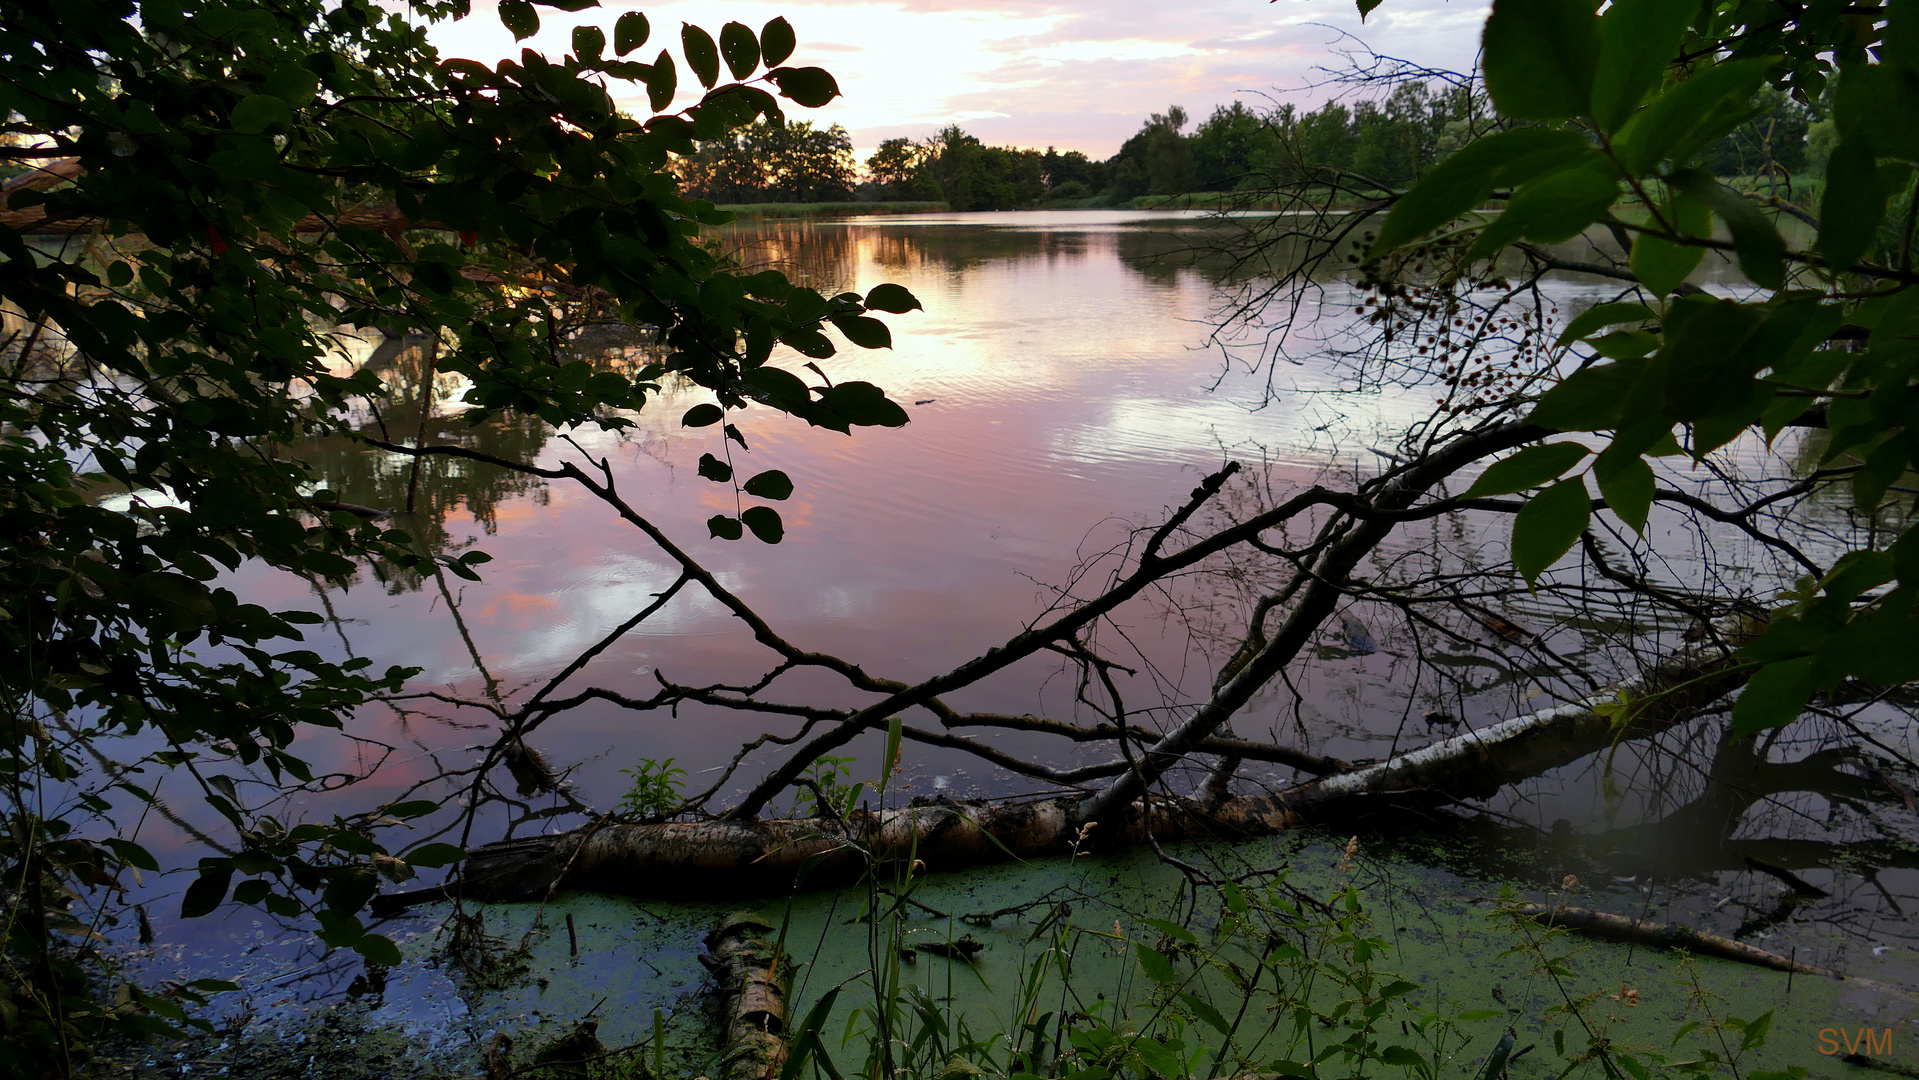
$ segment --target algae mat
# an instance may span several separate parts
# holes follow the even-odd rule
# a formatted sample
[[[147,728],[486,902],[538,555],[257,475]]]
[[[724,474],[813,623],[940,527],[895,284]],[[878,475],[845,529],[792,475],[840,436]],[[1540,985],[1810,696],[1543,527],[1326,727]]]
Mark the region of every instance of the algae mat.
[[[486,907],[489,934],[525,944],[524,969],[494,988],[466,987],[468,1031],[505,1030],[532,1042],[562,1034],[580,1017],[592,1015],[607,1046],[645,1044],[664,1020],[672,1065],[696,1073],[712,1069],[712,1048],[704,1043],[702,940],[709,927],[735,908],[756,910],[778,929],[795,964],[792,1027],[836,987],[831,1013],[818,1026],[821,1047],[843,1073],[860,1069],[888,1000],[906,1006],[893,1035],[904,1044],[916,1035],[913,1001],[940,1010],[951,1038],[1004,1046],[1048,1014],[1091,1017],[1114,1029],[1165,1034],[1167,995],[1152,978],[1156,957],[1171,957],[1185,998],[1175,1011],[1198,1019],[1176,1026],[1187,1060],[1202,1072],[1220,1038],[1203,1023],[1205,1004],[1230,1017],[1239,998],[1228,976],[1177,958],[1205,952],[1222,911],[1211,889],[1195,898],[1181,871],[1144,851],[996,866],[918,879],[904,902],[884,891],[854,889],[737,905],[644,903],[591,895],[562,896],[543,909],[531,905]],[[1281,866],[1302,914],[1351,885],[1364,906],[1363,937],[1382,943],[1366,960],[1377,989],[1404,980],[1402,1018],[1435,1013],[1458,1021],[1443,1054],[1467,1077],[1512,1028],[1515,1077],[1557,1075],[1564,1067],[1553,1033],[1564,1028],[1567,1053],[1586,1044],[1583,1024],[1618,1047],[1662,1053],[1671,1061],[1742,1051],[1743,1032],[1713,1023],[1772,1014],[1764,1045],[1740,1053],[1740,1075],[1803,1065],[1815,1076],[1865,1075],[1836,1057],[1851,1047],[1897,1063],[1919,1063],[1914,1000],[1900,990],[1771,971],[1653,949],[1559,939],[1546,946],[1562,970],[1550,975],[1510,921],[1488,918],[1499,887],[1414,862],[1285,837],[1251,844],[1181,846],[1168,853],[1255,888]],[[1239,1019],[1242,1048],[1261,1060],[1298,1059],[1289,1024],[1274,1026],[1267,1001]],[[1601,890],[1579,885],[1567,900],[1632,915],[1641,889],[1608,882]],[[1315,1011],[1328,1016],[1352,990],[1330,982],[1303,990]],[[874,903],[901,912],[898,922],[863,918]],[[1350,947],[1320,958],[1353,971]],[[1056,963],[1062,949],[1072,956],[1069,976]],[[1580,1018],[1564,1012],[1569,1000],[1585,1003]],[[874,990],[874,971],[893,992]]]

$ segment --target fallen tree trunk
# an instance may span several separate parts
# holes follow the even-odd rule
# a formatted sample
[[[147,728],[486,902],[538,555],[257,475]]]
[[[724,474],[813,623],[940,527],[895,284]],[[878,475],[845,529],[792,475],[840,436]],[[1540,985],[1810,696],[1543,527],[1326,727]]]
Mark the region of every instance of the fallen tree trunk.
[[[756,915],[740,914],[729,917],[705,939],[710,954],[701,958],[717,979],[720,1002],[721,1055],[719,1080],[756,1080],[779,1075],[790,1053],[786,1040],[788,957],[764,935],[774,927]]]
[[[1698,710],[1743,685],[1750,669],[1730,652],[1765,629],[1764,615],[1744,612],[1721,627],[1723,642],[1703,642],[1677,651],[1642,675],[1581,700],[1460,734],[1375,765],[1311,781],[1287,793],[1288,804],[1300,810],[1319,802],[1347,800],[1359,795],[1418,790],[1456,799],[1488,798],[1509,784],[1570,763],[1622,740],[1642,738],[1664,731],[1694,716]]]
[[[997,861],[1067,855],[1092,835],[1076,816],[1076,797],[1014,802],[948,802],[853,813],[843,823],[824,819],[685,822],[647,824],[600,823],[562,834],[522,838],[482,846],[468,857],[458,881],[447,886],[375,898],[374,911],[381,915],[451,894],[486,901],[537,900],[559,889],[584,889],[631,895],[691,897],[733,897],[848,884],[875,870],[884,874],[912,859],[918,871],[948,870]],[[1188,803],[1154,800],[1150,816],[1151,834],[1159,841],[1269,835],[1298,823],[1278,795],[1235,796],[1208,813]],[[1136,805],[1127,821],[1102,841],[1104,847],[1144,841],[1147,815]]]

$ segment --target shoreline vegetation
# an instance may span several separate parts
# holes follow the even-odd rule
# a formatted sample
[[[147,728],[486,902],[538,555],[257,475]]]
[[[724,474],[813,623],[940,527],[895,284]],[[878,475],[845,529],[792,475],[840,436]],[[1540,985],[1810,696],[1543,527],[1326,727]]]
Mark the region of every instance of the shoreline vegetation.
[[[1298,210],[1298,203],[1263,193],[1202,191],[1176,195],[1147,195],[1124,199],[1101,197],[1055,200],[1009,208],[1023,211],[1178,210],[1238,211],[1248,212]],[[853,217],[860,216],[903,216],[956,212],[951,203],[940,201],[874,201],[841,200],[820,202],[719,203],[717,209],[734,214],[738,220]],[[1800,180],[1792,190],[1761,191],[1767,187],[1762,178],[1740,177],[1731,179],[1732,186],[1741,191],[1774,195],[1781,203],[1816,207],[1825,188],[1822,179]],[[1344,209],[1356,207],[1366,200],[1349,196],[1321,201],[1319,209]],[[1504,207],[1504,200],[1492,199],[1479,209],[1495,211]],[[1635,204],[1628,200],[1618,206],[1629,211]]]
[[[819,202],[720,203],[717,209],[735,214],[738,220],[862,216],[897,216],[956,212],[952,204],[944,201],[876,201],[838,200]],[[1153,195],[1124,199],[1090,198],[1043,202],[1009,209],[1040,210],[1274,210],[1283,208],[1280,199],[1227,192],[1195,192],[1182,195]]]

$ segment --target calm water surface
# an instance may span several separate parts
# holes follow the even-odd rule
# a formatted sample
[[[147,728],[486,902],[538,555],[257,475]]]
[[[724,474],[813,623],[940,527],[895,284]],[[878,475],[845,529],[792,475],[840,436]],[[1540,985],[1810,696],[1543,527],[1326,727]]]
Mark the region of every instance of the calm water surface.
[[[795,480],[782,545],[706,540],[705,517],[734,509],[732,489],[695,475],[700,454],[726,452],[715,429],[682,429],[677,418],[710,394],[671,388],[620,435],[580,431],[568,443],[535,426],[460,431],[456,384],[445,382],[431,432],[544,463],[604,457],[625,496],[801,648],[832,652],[882,677],[918,681],[977,655],[1038,617],[1066,586],[1087,596],[1117,564],[1103,555],[1183,501],[1200,478],[1234,458],[1253,480],[1222,501],[1228,509],[1379,469],[1399,430],[1432,407],[1430,388],[1359,387],[1327,354],[1353,320],[1353,287],[1330,279],[1309,300],[1291,364],[1235,364],[1210,343],[1226,293],[1212,262],[1183,252],[1217,237],[1217,226],[1178,215],[1074,212],[953,215],[742,227],[721,234],[747,265],[776,264],[821,289],[862,291],[887,280],[910,287],[926,310],[892,317],[893,350],[845,352],[822,365],[834,380],[870,379],[909,409],[910,425],[840,436],[758,408],[734,417],[752,449],[732,460],[744,474],[778,467]],[[1417,857],[1490,879],[1552,880],[1560,864],[1602,868],[1612,907],[1669,904],[1672,917],[1727,931],[1768,908],[1775,885],[1739,863],[1759,848],[1840,894],[1826,909],[1770,928],[1768,948],[1798,948],[1844,969],[1911,976],[1918,885],[1903,826],[1878,803],[1787,791],[1774,803],[1714,803],[1691,828],[1644,829],[1699,793],[1701,773],[1726,760],[1707,731],[1678,737],[1689,757],[1624,750],[1615,764],[1625,795],[1608,796],[1601,766],[1576,765],[1505,796],[1471,827]],[[453,551],[472,546],[493,555],[481,583],[369,576],[324,598],[336,622],[316,644],[420,669],[415,690],[512,706],[669,585],[676,570],[606,507],[570,485],[537,486],[478,465],[436,461],[422,482],[422,512],[401,522]],[[1234,722],[1237,733],[1349,758],[1380,757],[1435,737],[1422,714],[1443,709],[1479,725],[1551,703],[1501,663],[1466,651],[1431,654],[1423,671],[1388,611],[1352,610],[1382,648],[1361,656],[1331,631],[1288,689],[1268,691]],[[587,806],[612,808],[642,759],[673,760],[703,789],[746,740],[797,724],[697,706],[644,714],[594,702],[553,718],[530,738]],[[467,777],[435,782],[446,769],[470,768],[499,725],[486,711],[424,700],[364,710],[347,739],[319,733],[307,745],[321,767],[370,777],[340,795],[308,795],[292,813],[364,810],[417,785],[453,806]],[[1204,696],[1219,662],[1216,636],[1247,610],[1237,586],[1201,580],[1133,604],[1099,640],[1140,669],[1126,687],[1148,722],[1157,706]],[[719,605],[690,589],[567,681],[642,697],[656,689],[655,671],[682,684],[751,682],[771,656]],[[248,971],[250,952],[284,965],[306,948],[247,908],[230,921],[162,922],[163,936],[217,969]],[[1056,660],[1032,660],[947,700],[957,707],[1087,720],[1069,670]],[[1700,535],[1676,518],[1654,522],[1677,576],[1710,560],[1737,583],[1766,585],[1770,564],[1733,537]],[[1033,787],[965,755],[908,746],[910,793],[1003,794]],[[1405,529],[1377,564],[1432,556],[1499,561],[1504,524],[1438,522]],[[354,448],[319,458],[345,499],[377,506],[403,505],[410,462]],[[1505,612],[1605,677],[1599,629],[1565,623],[1566,612],[1520,605]],[[474,841],[572,824],[559,800],[542,795],[485,808]],[[219,832],[183,789],[143,837],[191,864],[189,827]],[[234,583],[254,603],[314,605],[311,583],[258,571]],[[784,676],[767,695],[777,700],[838,705],[858,700],[819,676]],[[1037,738],[981,734],[997,748],[1063,765],[1102,759]],[[1564,278],[1543,285],[1561,317],[1613,293],[1600,279]],[[1870,868],[1820,868],[1819,855],[1865,839],[1880,843]],[[184,874],[147,884],[154,915],[174,909]],[[458,1010],[445,988],[405,1007],[421,1020]],[[762,776],[776,756],[753,754],[716,802]],[[1868,716],[1876,735],[1910,754],[1905,724]],[[1682,627],[1630,627],[1648,650]],[[870,776],[873,747],[858,743],[854,779]],[[1285,770],[1248,768],[1253,782],[1284,782]],[[1466,689],[1431,679],[1434,670],[1466,674]],[[288,997],[338,992],[338,980],[295,991]]]

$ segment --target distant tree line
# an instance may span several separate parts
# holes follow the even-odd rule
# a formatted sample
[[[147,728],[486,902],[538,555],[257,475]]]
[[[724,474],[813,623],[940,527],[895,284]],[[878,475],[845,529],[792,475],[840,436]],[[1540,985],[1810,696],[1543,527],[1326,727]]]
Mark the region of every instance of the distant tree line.
[[[1141,198],[1263,190],[1352,172],[1394,186],[1406,184],[1487,126],[1488,102],[1468,89],[1403,82],[1379,99],[1328,102],[1308,112],[1288,102],[1260,111],[1238,101],[1220,107],[1189,131],[1190,116],[1179,105],[1151,115],[1113,157],[1098,162],[1081,152],[990,146],[953,124],[926,140],[888,139],[866,161],[867,179],[858,178],[850,137],[843,127],[764,119],[721,139],[702,143],[695,154],[678,159],[675,170],[688,194],[720,203],[862,201],[944,201],[956,210],[1115,205]],[[1834,137],[1823,103],[1803,104],[1774,92],[1752,119],[1708,149],[1702,162],[1719,176],[1762,179],[1772,173],[1819,176]]]
[[[872,200],[941,199],[960,210],[1003,209],[1039,205],[1100,205],[1126,202],[1139,197],[1259,189],[1320,173],[1357,170],[1387,181],[1408,181],[1462,139],[1447,137],[1474,105],[1463,93],[1433,91],[1421,82],[1399,84],[1386,98],[1353,103],[1331,102],[1307,113],[1288,103],[1261,112],[1240,101],[1221,106],[1189,132],[1190,115],[1178,105],[1152,115],[1113,157],[1099,162],[1080,152],[990,147],[953,125],[923,143],[901,138],[886,140],[866,163],[869,178],[858,194]]]
[[[718,203],[823,202],[849,200],[858,181],[850,136],[840,124],[818,129],[811,121],[791,122],[775,117],[764,117],[721,138],[700,143],[694,154],[677,158],[672,167],[685,194]]]

